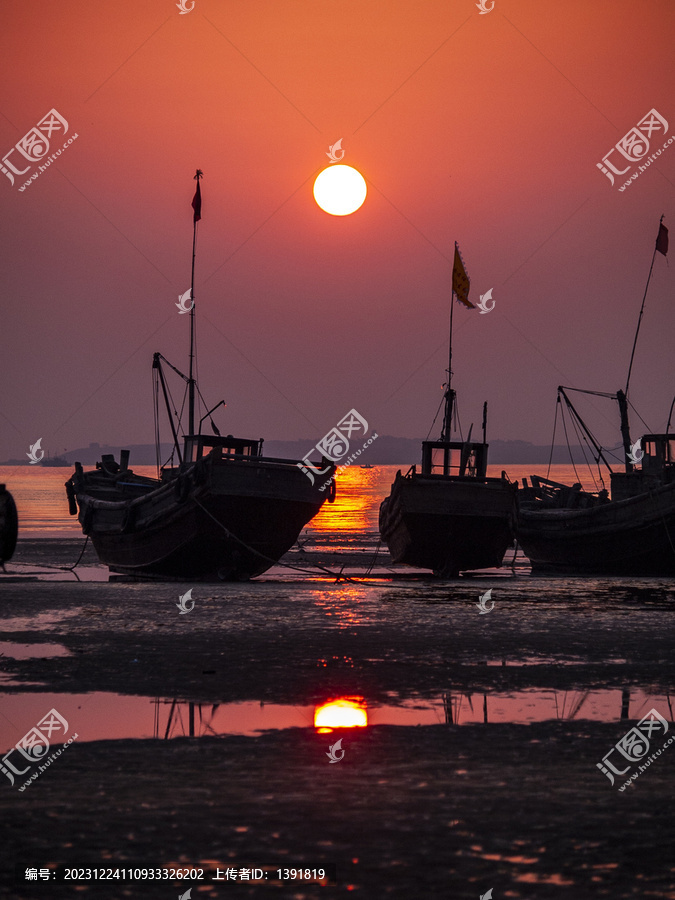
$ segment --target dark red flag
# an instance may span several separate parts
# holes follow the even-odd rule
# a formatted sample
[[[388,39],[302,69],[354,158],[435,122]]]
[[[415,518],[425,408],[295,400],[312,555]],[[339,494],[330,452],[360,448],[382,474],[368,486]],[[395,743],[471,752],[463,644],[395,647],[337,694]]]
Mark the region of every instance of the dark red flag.
[[[661,222],[660,224],[659,231],[656,243],[656,250],[666,256],[668,249],[668,230]]]
[[[200,183],[198,178],[197,180],[197,186],[195,194],[191,205],[194,211],[194,221],[195,225],[201,218],[201,198]]]

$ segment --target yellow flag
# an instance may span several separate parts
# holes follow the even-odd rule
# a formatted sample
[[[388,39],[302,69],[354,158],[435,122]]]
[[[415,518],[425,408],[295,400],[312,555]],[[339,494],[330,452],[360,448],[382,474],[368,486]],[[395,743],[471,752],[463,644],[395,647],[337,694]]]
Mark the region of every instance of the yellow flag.
[[[452,289],[456,296],[456,298],[468,308],[476,308],[468,299],[470,287],[470,281],[464,267],[457,243],[455,243],[455,251],[452,278]]]

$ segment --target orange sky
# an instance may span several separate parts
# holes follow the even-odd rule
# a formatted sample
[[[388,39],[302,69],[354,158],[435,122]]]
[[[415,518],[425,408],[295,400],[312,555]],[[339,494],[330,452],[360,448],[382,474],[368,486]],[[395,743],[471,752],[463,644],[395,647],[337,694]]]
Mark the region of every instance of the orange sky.
[[[190,280],[192,175],[198,166],[205,172],[196,280],[202,390],[210,404],[226,399],[220,430],[269,439],[320,438],[352,406],[381,434],[425,437],[443,394],[453,242],[459,241],[472,282],[471,299],[492,288],[496,306],[488,316],[456,306],[454,371],[462,424],[479,426],[483,398],[490,402],[490,437],[548,443],[558,383],[612,391],[624,384],[633,334],[661,213],[675,241],[675,142],[623,193],[595,165],[652,107],[659,111],[675,135],[674,5],[666,0],[623,2],[496,0],[493,11],[481,16],[473,0],[372,0],[355,2],[195,0],[194,10],[181,16],[175,1],[5,0],[1,41],[0,152],[2,156],[53,107],[79,137],[23,193],[2,175],[2,280],[0,458],[21,457],[38,437],[53,452],[86,444],[152,442],[150,358],[157,348],[180,367],[186,367],[187,319],[174,306]],[[664,428],[672,396],[673,269],[658,255],[634,370],[631,398],[654,431]],[[330,218],[312,201],[312,179],[327,163],[326,150],[341,137],[347,163],[361,170],[369,185],[368,199],[354,216]],[[607,443],[617,442],[614,409],[595,400],[597,431]]]

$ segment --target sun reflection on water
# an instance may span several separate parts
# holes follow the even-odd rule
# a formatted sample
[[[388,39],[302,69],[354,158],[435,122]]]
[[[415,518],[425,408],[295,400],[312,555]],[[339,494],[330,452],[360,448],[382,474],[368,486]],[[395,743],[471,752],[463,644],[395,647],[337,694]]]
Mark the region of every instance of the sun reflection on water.
[[[311,523],[311,530],[319,533],[360,532],[377,530],[377,516],[380,501],[388,494],[389,484],[392,480],[390,472],[385,472],[377,468],[365,470],[352,465],[338,472],[336,478],[336,496],[334,504],[325,503]]]
[[[328,701],[315,709],[314,718],[314,725],[319,733],[329,732],[336,728],[366,727],[368,723],[366,705],[363,697],[344,697]]]

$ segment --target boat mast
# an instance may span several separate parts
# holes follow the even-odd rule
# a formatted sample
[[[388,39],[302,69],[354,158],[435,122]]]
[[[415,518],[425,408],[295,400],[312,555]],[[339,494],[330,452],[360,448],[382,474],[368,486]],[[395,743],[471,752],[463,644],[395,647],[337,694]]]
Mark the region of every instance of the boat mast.
[[[450,441],[452,420],[456,393],[452,388],[452,339],[454,304],[455,299],[462,302],[467,308],[475,308],[468,298],[470,287],[470,282],[463,263],[457,242],[455,242],[455,247],[452,274],[452,285],[450,322],[448,375],[445,396],[445,409],[441,440],[445,442]]]
[[[663,224],[663,214],[660,219],[659,230],[655,244],[649,273],[646,284],[640,311],[632,350],[625,389],[623,393],[628,397],[630,379],[636,346],[645,304],[648,288],[651,277],[656,254],[657,250],[665,256],[667,252],[668,245],[667,230]]]
[[[455,294],[453,285],[451,300],[450,325],[449,336],[449,359],[447,373],[447,379],[445,397],[445,408],[443,424],[441,436],[441,441],[446,442],[451,440],[451,427],[454,404],[456,393],[451,387],[452,373],[452,337]]]
[[[630,461],[631,447],[631,441],[629,427],[627,398],[625,392],[619,389],[617,392],[616,397],[619,406],[620,416],[620,427],[624,451],[625,465],[626,474],[632,472],[634,467]]]
[[[190,345],[188,391],[188,435],[194,435],[195,419],[195,387],[194,368],[195,316],[194,275],[195,271],[196,237],[197,223],[201,217],[201,201],[200,180],[203,176],[202,170],[197,169],[194,178],[197,182],[196,192],[192,202],[194,212],[193,221],[193,242],[191,276],[191,288],[190,295],[192,303],[190,314]]]

